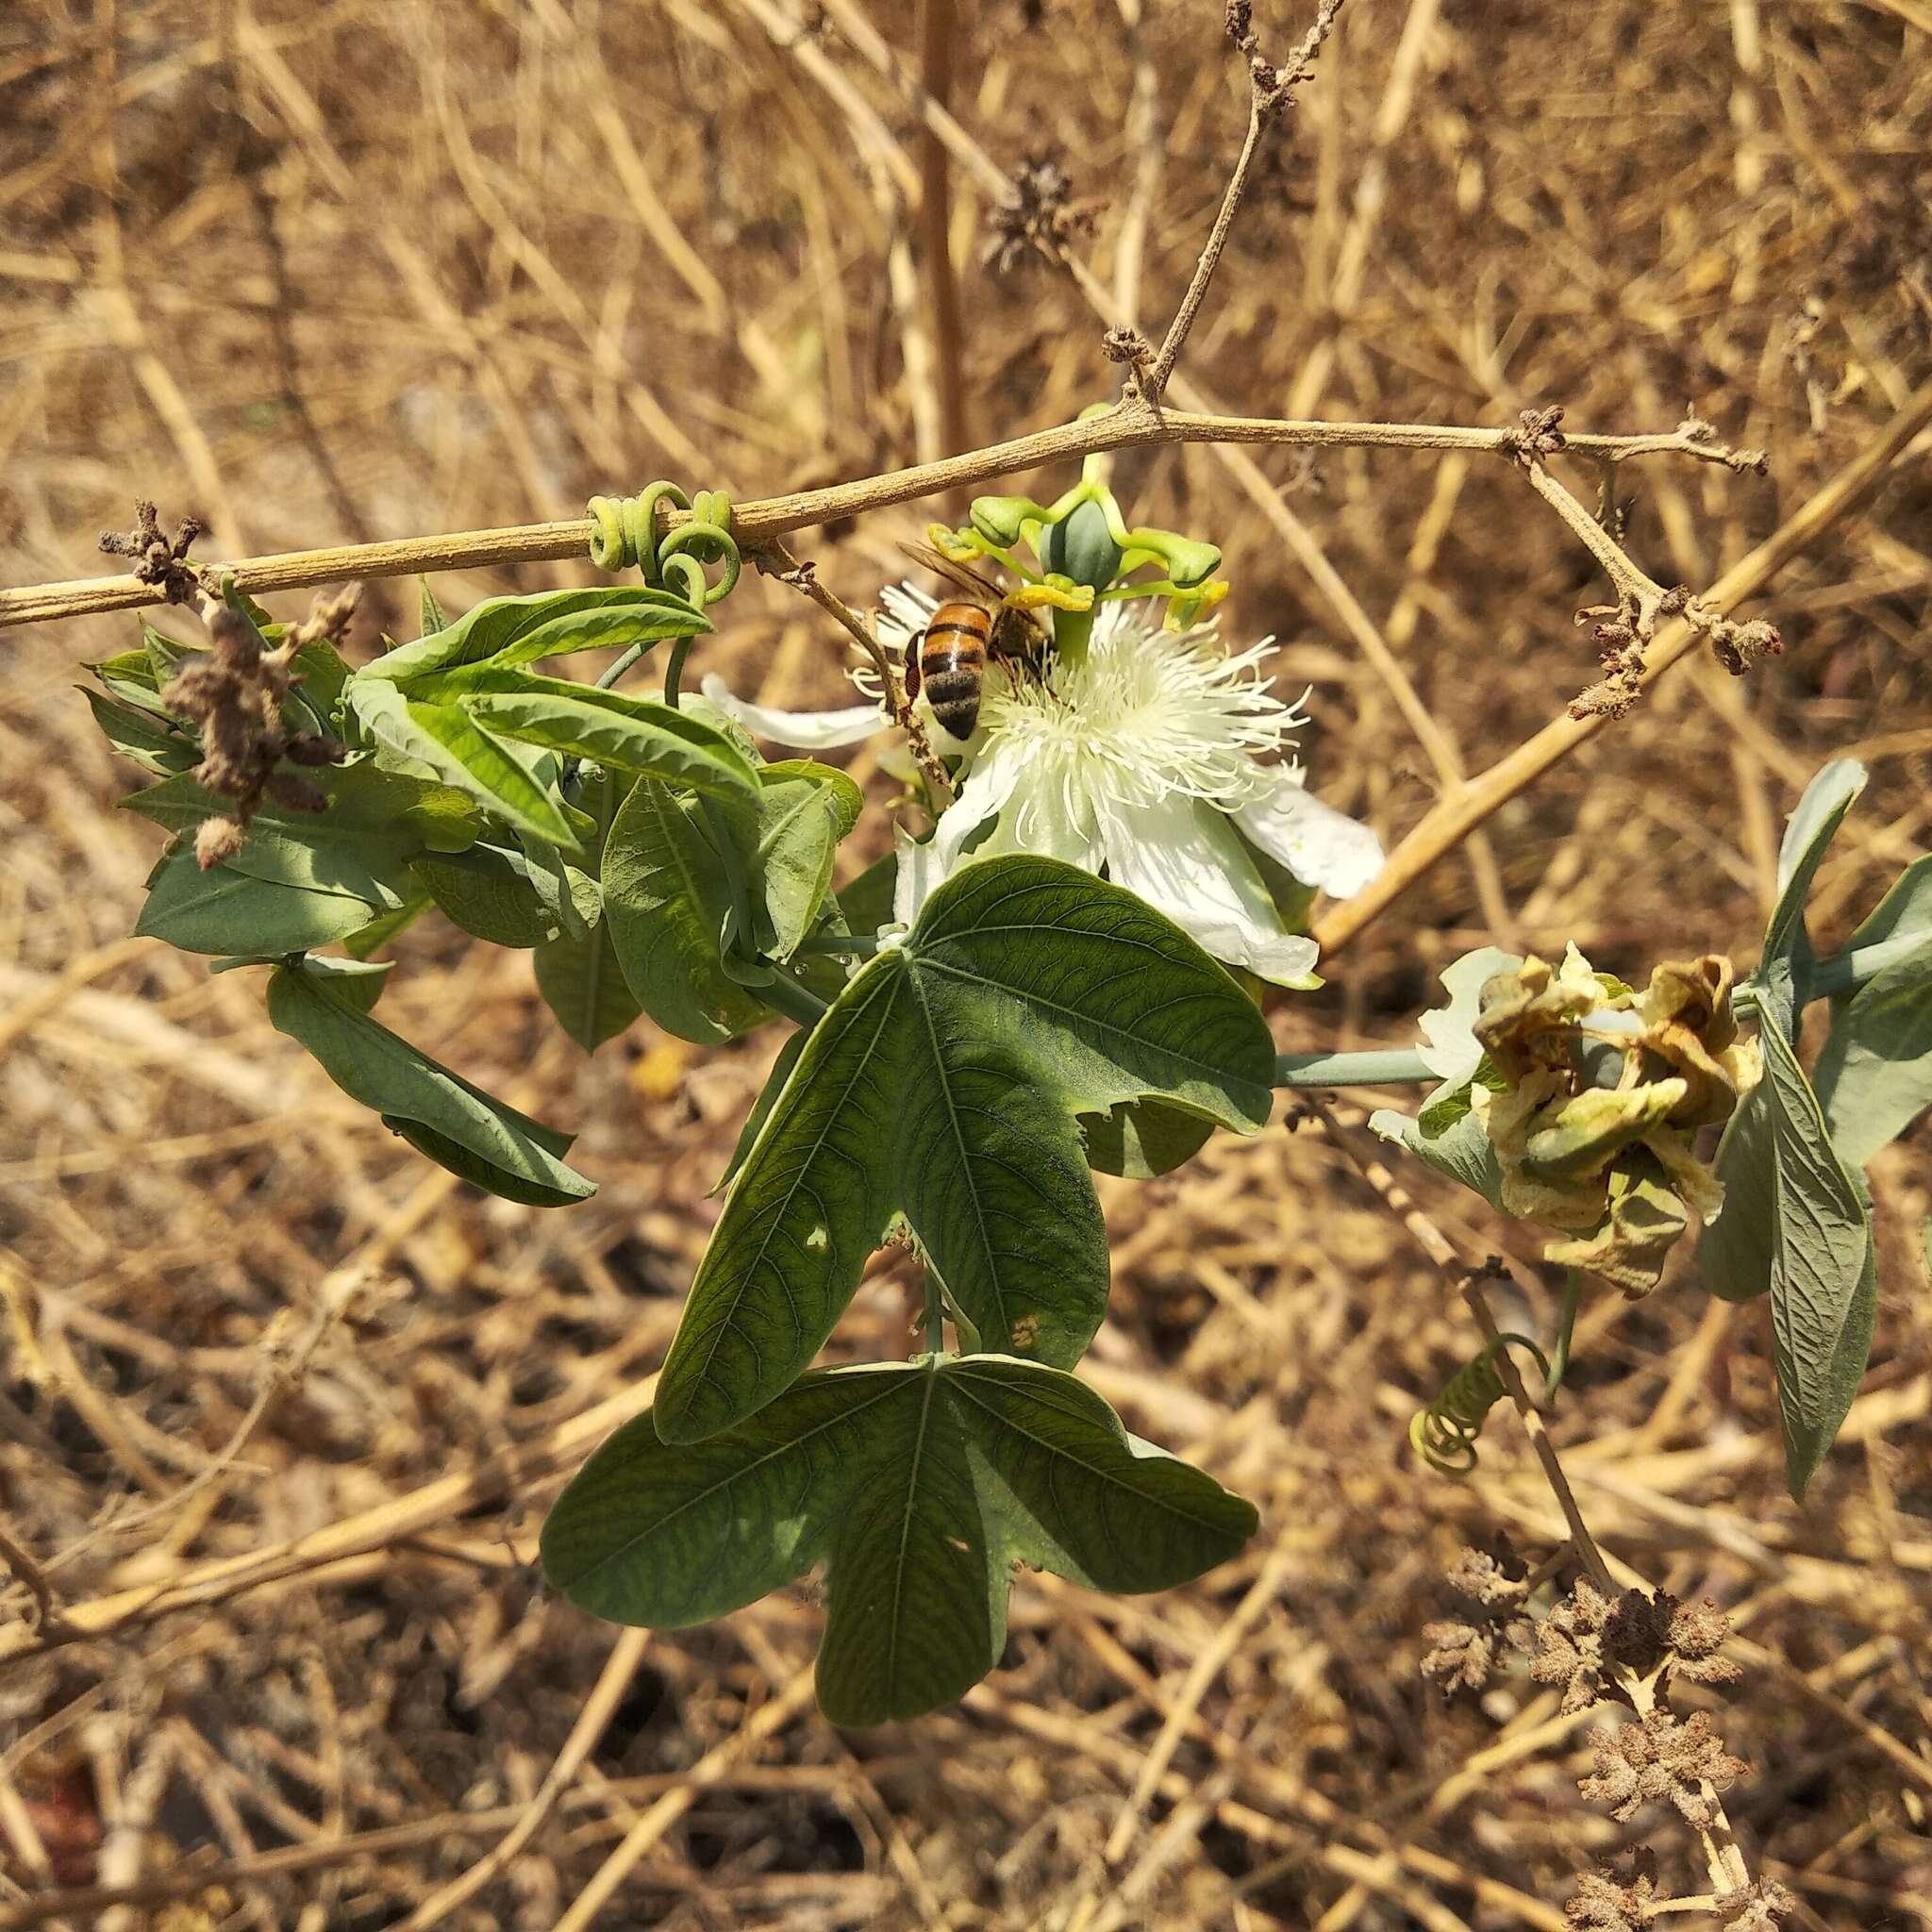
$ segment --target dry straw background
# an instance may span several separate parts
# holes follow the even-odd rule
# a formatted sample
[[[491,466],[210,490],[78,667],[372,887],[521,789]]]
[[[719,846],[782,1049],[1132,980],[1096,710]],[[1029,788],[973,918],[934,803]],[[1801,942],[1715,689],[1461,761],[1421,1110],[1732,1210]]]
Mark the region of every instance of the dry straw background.
[[[1506,1410],[1462,1485],[1415,1467],[1405,1420],[1475,1345],[1468,1314],[1316,1128],[1221,1142],[1170,1182],[1106,1185],[1115,1296],[1090,1374],[1132,1424],[1258,1500],[1264,1529],[1244,1559],[1171,1595],[1118,1601],[1023,1578],[1006,1670],[922,1725],[835,1734],[799,1689],[820,1618],[808,1588],[608,1661],[614,1634],[546,1597],[531,1562],[547,1499],[660,1357],[713,1213],[709,1189],[775,1042],[702,1057],[641,1026],[587,1062],[545,1022],[527,966],[427,921],[406,936],[386,1013],[434,1054],[581,1135],[595,1201],[548,1214],[475,1197],[406,1150],[265,1024],[257,984],[127,937],[156,843],[73,688],[77,664],[132,641],[125,616],[0,633],[0,1525],[44,1573],[62,1645],[47,1648],[24,1587],[0,1597],[0,1926],[552,1927],[628,1834],[633,1861],[599,1923],[668,1926],[1550,1928],[1590,1861],[1654,1842],[1672,1890],[1703,1883],[1685,1826],[1655,1810],[1619,1825],[1575,1793],[1602,1712],[1567,1717],[1528,1679],[1447,1704],[1416,1668],[1465,1541],[1548,1548],[1561,1523]],[[864,26],[915,58],[912,5],[741,0],[19,4],[0,17],[0,581],[85,575],[138,494],[210,519],[210,558],[558,516],[661,474],[761,495],[930,455],[952,419],[980,441],[1061,421],[1112,387],[1092,312],[1052,266],[984,267],[991,193],[956,166],[941,208],[963,294],[958,358],[946,358],[918,278],[922,155],[916,114],[865,58]],[[1184,366],[1225,405],[1256,412],[1492,424],[1560,401],[1574,428],[1669,428],[1692,401],[1730,438],[1773,451],[1768,480],[1671,461],[1626,469],[1631,546],[1661,579],[1705,585],[1880,432],[1932,367],[1932,8],[1912,0],[1356,0],[1258,175]],[[1553,1430],[1599,1539],[1653,1581],[1734,1608],[1741,1681],[1698,1696],[1754,1771],[1729,1799],[1752,1867],[1796,1889],[1802,1926],[1932,1926],[1932,1299],[1916,1248],[1932,1178],[1924,1132],[1882,1159],[1879,1335],[1864,1394],[1802,1511],[1783,1495],[1764,1309],[1711,1306],[1685,1264],[1643,1305],[1593,1299]],[[1874,779],[1822,883],[1822,942],[1840,937],[1932,826],[1932,476],[1922,434],[1868,503],[1824,533],[1758,602],[1790,646],[1741,686],[1694,661],[1511,806],[1352,943],[1325,992],[1280,1002],[1282,1045],[1401,1043],[1441,963],[1475,942],[1584,946],[1604,968],[1753,943],[1785,812],[1825,756],[1862,757]],[[1473,770],[1528,736],[1595,674],[1572,611],[1600,596],[1586,558],[1503,462],[1449,456],[1261,453],[1262,465]],[[1185,281],[1241,134],[1243,89],[1208,0],[959,0],[956,112],[1001,168],[1057,156],[1090,227],[1072,246],[1158,332]],[[1208,449],[1122,458],[1128,504],[1225,546],[1233,634],[1279,636],[1284,684],[1315,686],[1304,755],[1322,793],[1399,837],[1443,787],[1341,612]],[[749,580],[702,664],[773,702],[839,701],[839,641],[802,601]],[[851,602],[867,602],[918,511],[801,541]],[[908,1279],[887,1257],[836,1341],[858,1355],[904,1348]],[[547,1821],[527,1809],[601,1675],[608,1719]],[[1421,1179],[1416,1191],[1469,1252],[1535,1250]],[[567,566],[440,578],[446,604],[586,577]],[[371,585],[356,639],[413,622],[408,580]],[[467,1900],[443,1890],[526,1817],[529,1844]],[[1284,43],[1306,23],[1271,0],[1263,34]],[[1548,1289],[1504,1317],[1548,1327]]]

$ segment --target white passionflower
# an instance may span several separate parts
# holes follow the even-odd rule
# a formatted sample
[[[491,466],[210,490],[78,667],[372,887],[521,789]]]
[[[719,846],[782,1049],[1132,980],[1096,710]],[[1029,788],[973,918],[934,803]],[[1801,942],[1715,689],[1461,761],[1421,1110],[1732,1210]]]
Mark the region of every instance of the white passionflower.
[[[1209,625],[1176,635],[1158,628],[1147,605],[1126,600],[1102,605],[1084,653],[1054,656],[1040,673],[990,665],[975,732],[963,746],[924,713],[940,749],[961,754],[959,791],[924,846],[902,838],[894,917],[909,924],[930,889],[971,859],[1016,851],[1040,852],[1108,875],[1191,933],[1212,956],[1281,984],[1306,983],[1316,961],[1313,941],[1287,931],[1253,855],[1265,854],[1304,883],[1342,898],[1361,890],[1380,869],[1384,855],[1374,831],[1310,796],[1295,763],[1275,761],[1307,718],[1274,695],[1263,669],[1272,641],[1231,653]],[[804,749],[855,741],[889,723],[882,702],[836,713],[790,714],[740,703],[709,677],[703,688],[755,732]],[[896,585],[884,591],[880,641],[895,651],[922,631],[935,606],[919,592]],[[861,671],[854,677],[872,697],[876,680]]]

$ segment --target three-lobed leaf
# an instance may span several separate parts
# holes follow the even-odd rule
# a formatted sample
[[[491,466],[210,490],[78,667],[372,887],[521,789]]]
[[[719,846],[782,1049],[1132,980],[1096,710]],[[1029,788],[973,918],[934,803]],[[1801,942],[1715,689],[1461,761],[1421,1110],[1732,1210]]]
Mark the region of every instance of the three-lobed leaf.
[[[918,1715],[958,1697],[999,1661],[1013,1564],[1042,1567],[1080,1584],[1118,1591],[1158,1591],[1189,1580],[1236,1554],[1257,1527],[1255,1509],[1191,1466],[1129,1436],[1102,1398],[1068,1374],[1012,1357],[979,1355],[808,1373],[751,1419],[697,1445],[671,1447],[648,1412],[620,1429],[590,1459],[550,1512],[541,1541],[545,1574],[580,1608],[618,1623],[671,1628],[704,1621],[746,1605],[827,1558],[827,1622],[817,1672],[820,1705],[832,1722],[858,1725]]]
[[[658,1388],[658,1427],[667,1440],[697,1441],[758,1410],[807,1366],[854,1291],[866,1258],[902,1216],[968,1318],[993,1349],[1063,1365],[1078,1358],[1105,1313],[1108,1249],[1076,1118],[1147,1097],[1243,1132],[1258,1129],[1272,1108],[1273,1044],[1257,1009],[1191,940],[1130,894],[1058,860],[1014,855],[968,866],[931,896],[908,941],[867,961],[818,1024],[743,1162],[691,1291]]]

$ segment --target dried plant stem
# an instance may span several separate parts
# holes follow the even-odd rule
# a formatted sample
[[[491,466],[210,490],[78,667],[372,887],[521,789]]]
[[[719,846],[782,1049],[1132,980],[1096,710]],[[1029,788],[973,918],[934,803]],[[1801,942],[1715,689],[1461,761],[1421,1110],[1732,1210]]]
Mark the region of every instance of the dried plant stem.
[[[949,160],[946,149],[933,129],[922,128],[919,158],[921,180],[919,217],[923,274],[930,314],[940,420],[941,454],[953,454],[967,444],[964,385],[964,331],[960,295],[951,252]],[[953,45],[956,33],[955,0],[921,0],[918,27],[924,89],[941,104],[949,98],[953,78]]]
[[[1708,1779],[1698,1779],[1698,1790],[1712,1817],[1710,1824],[1695,1826],[1713,1891],[1721,1894],[1743,1890],[1752,1884],[1751,1874],[1717,1789]],[[1656,1677],[1641,1677],[1627,1667],[1619,1672],[1619,1681],[1631,1698],[1632,1707],[1640,1721],[1657,1707]],[[1677,1908],[1691,1909],[1690,1903]]]
[[[509,1865],[541,1827],[603,1736],[642,1662],[652,1633],[639,1627],[623,1629],[567,1739],[517,1823],[488,1854],[417,1907],[396,1932],[425,1932],[458,1909]]]
[[[1602,715],[1572,717],[1567,710],[1508,755],[1441,802],[1397,845],[1378,877],[1357,896],[1335,906],[1316,925],[1313,934],[1324,956],[1332,956],[1479,825],[1609,722]],[[1918,388],[1887,426],[1766,540],[1721,577],[1704,602],[1723,614],[1760,589],[1780,568],[1854,509],[1932,419],[1932,380]],[[1691,650],[1700,635],[1697,626],[1679,617],[1661,626],[1646,651],[1645,685],[1655,681]]]
[[[1382,1162],[1362,1142],[1359,1135],[1342,1124],[1320,1094],[1309,1093],[1301,1102],[1324,1123],[1332,1140],[1424,1253],[1458,1288],[1489,1343],[1497,1342],[1500,1333],[1481,1287],[1499,1264],[1474,1265],[1469,1262]],[[1492,1361],[1568,1525],[1574,1556],[1603,1591],[1613,1595],[1617,1587],[1588,1526],[1538,1410],[1505,1347],[1493,1351]]]
[[[640,1818],[555,1925],[554,1932],[584,1932],[636,1865],[695,1803],[707,1786],[791,1721],[813,1702],[814,1673],[808,1665],[747,1718],[741,1729],[700,1757],[681,1786],[656,1801]]]
[[[1365,1148],[1358,1135],[1341,1124],[1319,1094],[1309,1094],[1303,1103],[1321,1119],[1333,1141],[1430,1260],[1457,1286],[1489,1345],[1499,1342],[1500,1331],[1482,1287],[1500,1264],[1471,1265],[1425,1211],[1407,1194],[1384,1163]],[[1608,1565],[1587,1524],[1539,1410],[1506,1347],[1492,1346],[1491,1360],[1570,1530],[1569,1552],[1606,1596],[1620,1594]],[[1711,1813],[1712,1824],[1697,1828],[1713,1889],[1721,1893],[1741,1890],[1752,1880],[1717,1790],[1707,1780],[1700,1780],[1700,1791]],[[1656,1706],[1656,1684],[1626,1670],[1621,1677],[1640,1719]]]
[[[1361,424],[1241,417],[1156,409],[1136,399],[1126,399],[1106,415],[1058,426],[898,471],[734,506],[732,526],[741,541],[757,543],[811,525],[856,516],[1100,452],[1184,443],[1465,451],[1514,458],[1517,434],[1513,429],[1415,424]],[[230,565],[241,590],[256,593],[363,578],[553,560],[587,555],[592,525],[587,518],[288,552],[239,560]],[[0,628],[165,603],[162,590],[129,574],[0,591]],[[1724,454],[1711,445],[1680,434],[1570,435],[1565,445],[1574,452],[1623,460],[1626,456],[1672,454],[1722,462]],[[690,513],[673,510],[664,516],[667,529],[688,521]]]
[[[818,579],[812,563],[800,564],[784,545],[774,542],[762,547],[761,562],[791,587],[797,590],[839,623],[867,654],[879,678],[894,720],[908,733],[914,755],[942,808],[954,796],[946,771],[935,753],[889,654],[877,640],[871,625]]]
[[[1155,359],[1139,379],[1140,394],[1158,405],[1163,395],[1176,360],[1203,304],[1240,205],[1269,117],[1264,93],[1257,87],[1251,89],[1248,121],[1241,152],[1228,180],[1214,225],[1198,259],[1190,285],[1171,323]]]
[[[179,1609],[206,1607],[247,1591],[348,1558],[394,1547],[469,1508],[515,1493],[520,1488],[574,1466],[593,1443],[650,1405],[658,1379],[653,1375],[530,1440],[377,1506],[291,1539],[187,1567],[175,1575],[62,1607],[58,1627],[35,1631],[20,1626],[0,1630],[0,1665],[18,1656],[39,1654],[69,1641],[115,1632]]]

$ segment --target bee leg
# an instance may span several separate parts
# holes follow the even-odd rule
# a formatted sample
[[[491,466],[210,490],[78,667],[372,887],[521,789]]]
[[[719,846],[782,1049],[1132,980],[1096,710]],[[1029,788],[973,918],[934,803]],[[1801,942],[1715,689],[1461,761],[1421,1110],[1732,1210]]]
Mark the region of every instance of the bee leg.
[[[903,662],[903,673],[906,699],[909,703],[917,696],[920,687],[920,674],[919,654],[922,638],[908,638],[904,648]]]

